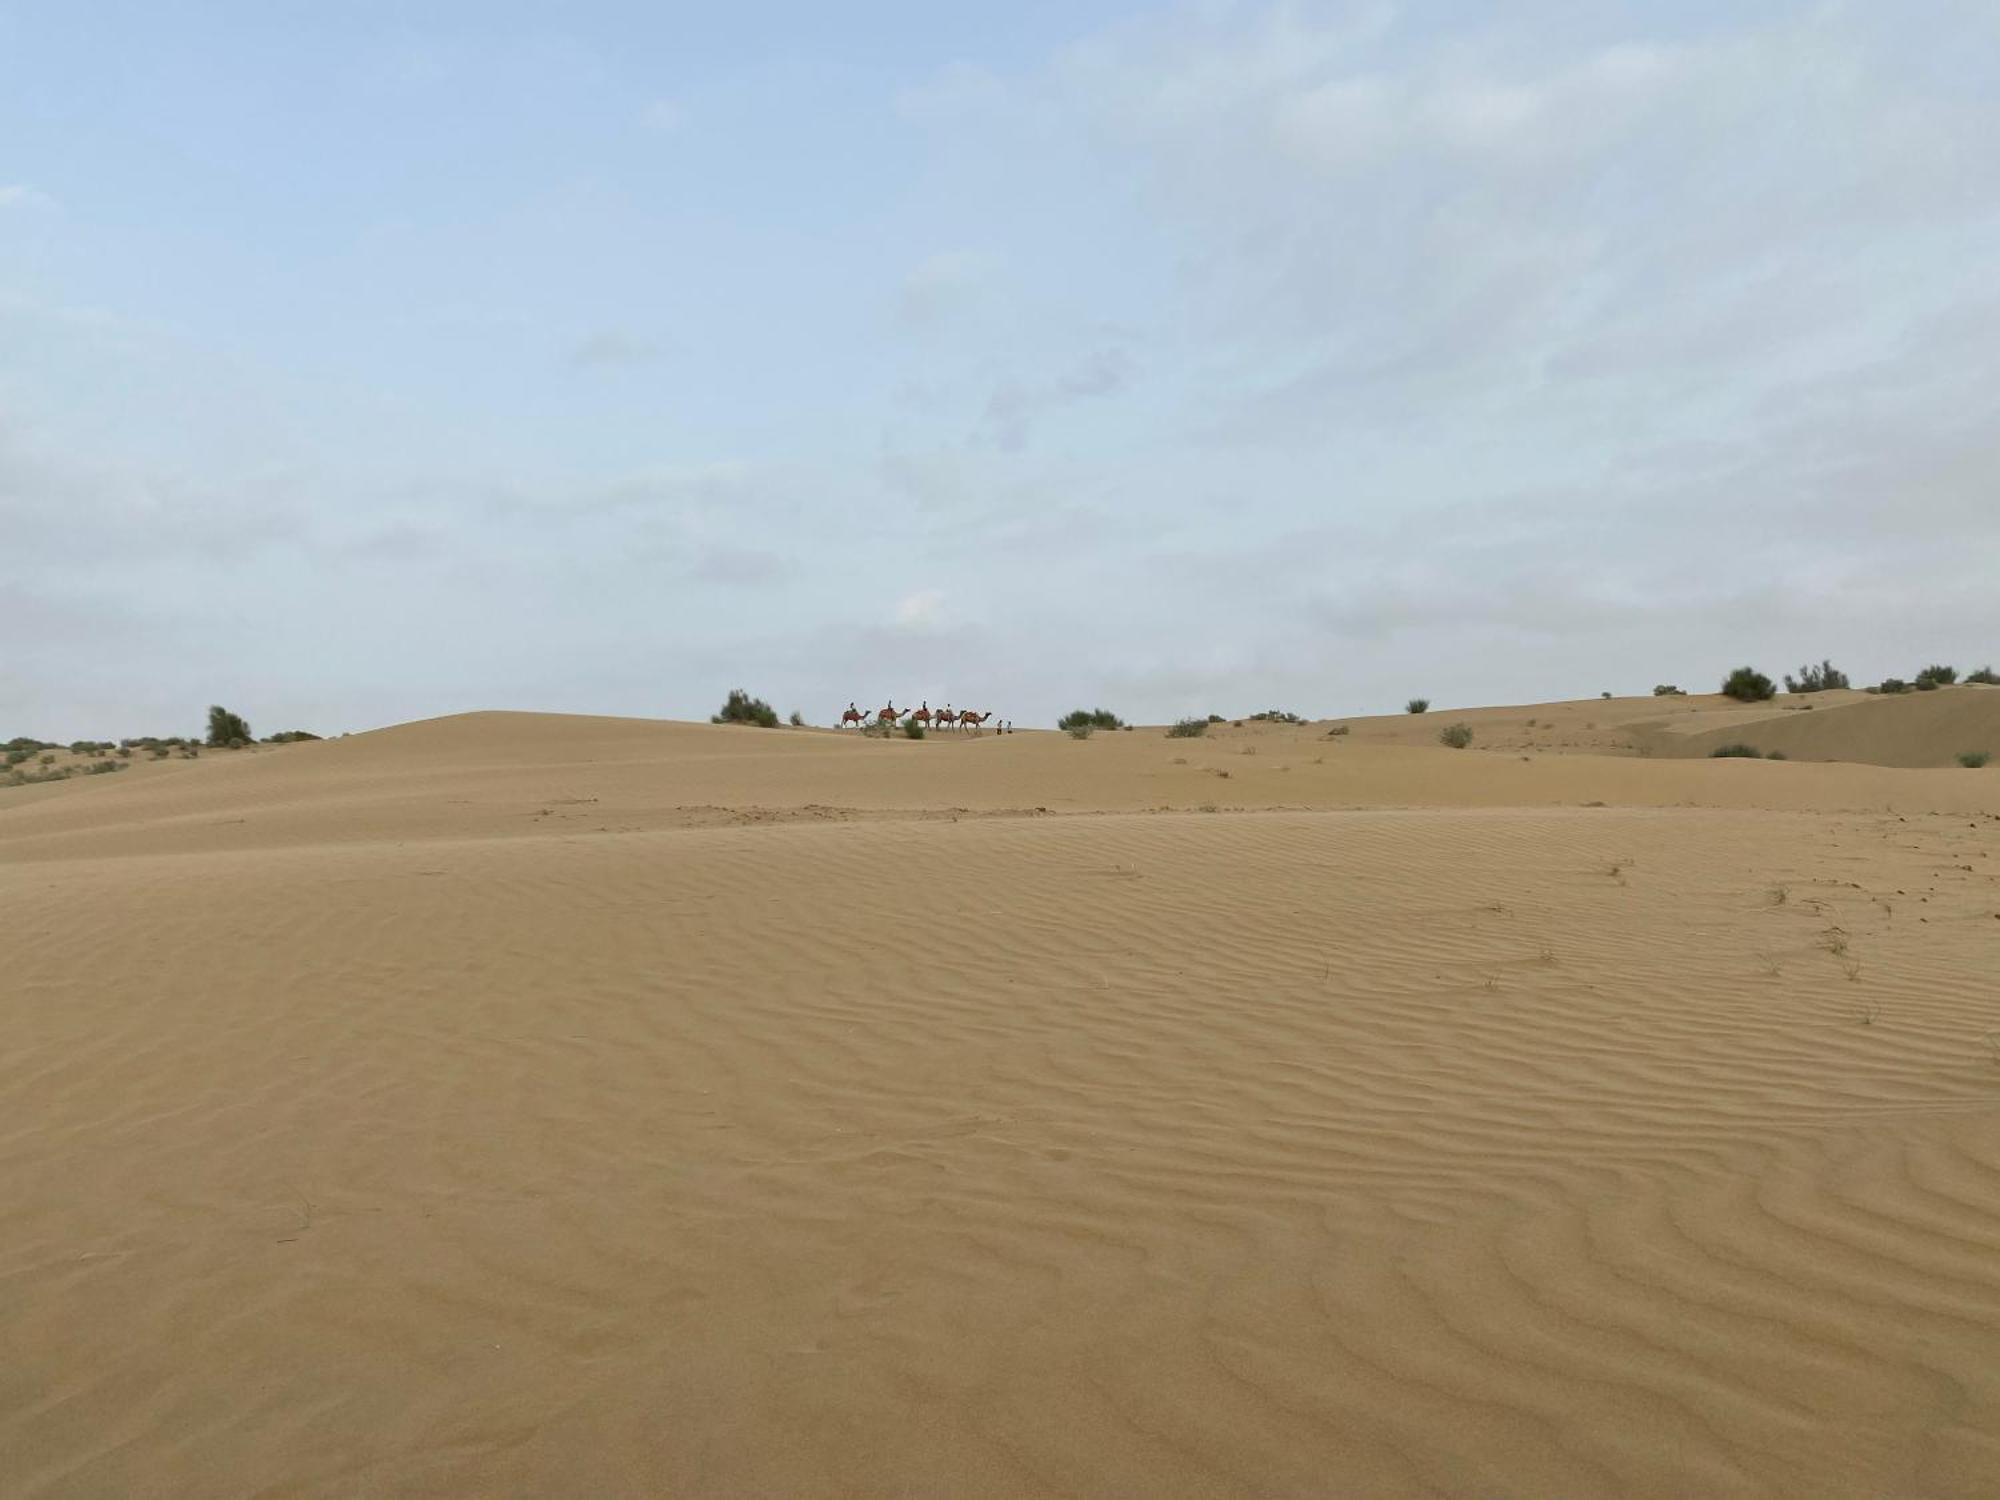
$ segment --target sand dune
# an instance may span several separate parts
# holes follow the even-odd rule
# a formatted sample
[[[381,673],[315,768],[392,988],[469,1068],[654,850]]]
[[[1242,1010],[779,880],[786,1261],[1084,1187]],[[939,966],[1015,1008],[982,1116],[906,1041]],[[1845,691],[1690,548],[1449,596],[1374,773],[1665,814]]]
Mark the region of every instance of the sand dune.
[[[8,1008],[0,1137],[0,1490],[11,1496],[378,1495],[1991,1496],[2000,1475],[2000,1010],[2000,774],[1490,748],[1526,719],[1628,726],[1658,703],[1487,711],[1471,752],[1437,748],[1435,722],[1223,729],[1198,741],[1145,732],[914,743],[631,721],[488,714],[4,793],[0,823]],[[1771,720],[1811,733],[1875,701]]]

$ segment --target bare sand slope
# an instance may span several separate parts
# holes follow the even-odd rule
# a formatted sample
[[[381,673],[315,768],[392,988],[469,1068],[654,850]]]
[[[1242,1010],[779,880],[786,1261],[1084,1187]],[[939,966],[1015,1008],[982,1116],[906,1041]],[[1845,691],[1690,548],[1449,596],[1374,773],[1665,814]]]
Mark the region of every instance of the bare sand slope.
[[[6,1035],[0,1050],[0,1492],[10,1496],[1992,1496],[2000,1470],[2000,1004],[2000,820],[1983,813],[1468,805],[1493,791],[1475,772],[1528,776],[1550,804],[1613,786],[1855,806],[1992,794],[1989,773],[1487,755],[1353,745],[1273,770],[1283,739],[1013,738],[961,745],[841,745],[830,737],[527,718],[457,722],[17,792],[0,809]],[[1191,788],[1279,801],[1278,778],[1440,806],[1358,811],[1141,812],[1177,790],[1172,754],[1232,768]],[[1057,787],[1105,816],[959,816],[1051,801]]]
[[[1840,695],[1848,701],[1826,704],[1807,712],[1779,712],[1682,736],[1676,742],[1663,738],[1650,741],[1659,753],[1706,755],[1720,745],[1743,741],[1766,753],[1779,750],[1794,760],[1857,762],[1896,767],[1953,766],[1962,752],[1987,752],[2000,758],[2000,687],[1970,685],[1884,697]]]

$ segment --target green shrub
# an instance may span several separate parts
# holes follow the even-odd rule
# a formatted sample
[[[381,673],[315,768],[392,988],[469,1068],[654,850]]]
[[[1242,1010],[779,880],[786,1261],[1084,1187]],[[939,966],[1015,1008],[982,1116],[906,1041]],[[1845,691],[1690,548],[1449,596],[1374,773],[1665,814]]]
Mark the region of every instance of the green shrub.
[[[116,772],[127,769],[126,763],[117,760],[106,759],[93,762],[84,768],[83,774],[92,775]]]
[[[233,747],[250,741],[253,737],[250,727],[242,717],[219,705],[212,705],[208,712],[208,725],[206,743],[213,747]]]
[[[714,724],[747,724],[762,727],[777,727],[779,720],[776,711],[765,701],[751,697],[745,690],[738,688],[730,691],[722,708],[710,718]]]
[[[1086,740],[1095,732],[1096,724],[1086,720],[1068,724],[1064,731],[1076,740]]]
[[[1300,716],[1292,712],[1275,709],[1270,709],[1249,715],[1250,720],[1254,722],[1273,722],[1289,724],[1299,724],[1305,722]]]
[[[1057,721],[1057,728],[1074,733],[1075,726],[1087,724],[1092,730],[1100,728],[1116,731],[1125,727],[1123,720],[1110,711],[1100,707],[1094,710],[1079,709],[1070,712]],[[1079,738],[1086,738],[1088,734],[1075,736]]]
[[[1768,753],[1764,758],[1774,761],[1783,761],[1788,759],[1788,755],[1783,750],[1775,750]]]
[[[1166,729],[1166,738],[1191,738],[1204,736],[1207,730],[1209,721],[1201,718],[1183,718]]]
[[[1966,674],[1963,680],[1968,684],[2000,685],[2000,673],[1996,673],[1992,666],[1987,665]]]
[[[1455,723],[1442,729],[1438,737],[1441,743],[1453,749],[1465,749],[1472,741],[1474,732],[1471,726],[1463,723]]]
[[[1954,684],[1957,680],[1958,675],[1954,666],[1934,664],[1924,668],[1916,675],[1915,682],[1919,689]]]
[[[1801,667],[1799,677],[1795,679],[1788,673],[1784,680],[1786,691],[1791,694],[1809,694],[1823,691],[1848,688],[1850,684],[1848,676],[1837,668],[1828,660],[1824,660],[1818,667],[1808,665]]]
[[[1666,696],[1685,696],[1684,690],[1675,685],[1669,684],[1658,684],[1652,690],[1653,696],[1659,697]]]
[[[319,741],[322,737],[312,732],[301,730],[293,730],[276,733],[265,738],[265,743],[272,744]]]
[[[1330,737],[1343,737],[1351,734],[1351,725],[1340,724],[1329,728],[1326,734]]]
[[[1751,745],[1740,743],[1732,743],[1720,746],[1710,752],[1710,758],[1761,758],[1761,752]]]
[[[1912,690],[1909,683],[1901,679],[1891,677],[1883,680],[1873,691],[1880,694],[1891,695],[1903,694]]]
[[[795,709],[790,713],[788,722],[793,727],[805,727],[805,721],[801,711]]]
[[[1724,680],[1721,691],[1724,695],[1743,702],[1766,701],[1775,696],[1776,688],[1770,679],[1751,667],[1745,666],[1733,670]]]
[[[1982,750],[1963,752],[1957,758],[1959,765],[1968,769],[1976,769],[1984,767],[1988,762],[1990,757],[1988,752]]]
[[[905,721],[902,726],[902,731],[905,737],[912,740],[921,740],[925,738],[926,731],[924,725],[912,718]]]
[[[1410,714],[1422,714],[1428,711],[1431,702],[1426,698],[1411,698],[1406,704],[1406,711]]]
[[[1218,714],[1212,714],[1207,715],[1206,722],[1212,724],[1216,724],[1225,722],[1224,717]]]

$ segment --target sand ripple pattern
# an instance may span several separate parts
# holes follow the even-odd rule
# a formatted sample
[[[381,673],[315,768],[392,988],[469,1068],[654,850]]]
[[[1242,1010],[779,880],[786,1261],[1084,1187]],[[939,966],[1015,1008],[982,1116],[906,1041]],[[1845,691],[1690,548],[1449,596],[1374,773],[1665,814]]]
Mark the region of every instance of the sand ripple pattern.
[[[1983,1038],[2000,1020],[1990,821],[1595,810],[1239,814],[774,826],[282,849],[3,866],[6,1042],[0,1058],[0,1489],[10,1496],[813,1495],[893,1496],[1991,1496],[2000,1492],[2000,1066]]]

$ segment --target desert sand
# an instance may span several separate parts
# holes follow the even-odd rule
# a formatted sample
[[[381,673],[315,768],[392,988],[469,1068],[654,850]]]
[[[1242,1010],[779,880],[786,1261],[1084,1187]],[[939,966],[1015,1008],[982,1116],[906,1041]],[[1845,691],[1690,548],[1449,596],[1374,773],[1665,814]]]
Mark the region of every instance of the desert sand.
[[[8,1496],[1994,1496],[2000,1470],[2000,769],[1959,769],[1957,751],[2000,747],[2000,690],[1963,688],[1887,700],[1614,699],[1305,725],[878,741],[837,733],[516,714],[471,715],[0,792],[0,948],[7,1010],[0,1064],[0,1492]],[[1789,762],[1706,759],[1728,739],[1785,749]],[[1441,748],[1437,729],[1462,720],[1473,748]]]

